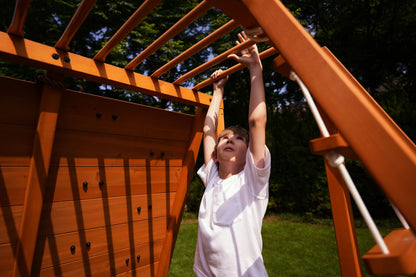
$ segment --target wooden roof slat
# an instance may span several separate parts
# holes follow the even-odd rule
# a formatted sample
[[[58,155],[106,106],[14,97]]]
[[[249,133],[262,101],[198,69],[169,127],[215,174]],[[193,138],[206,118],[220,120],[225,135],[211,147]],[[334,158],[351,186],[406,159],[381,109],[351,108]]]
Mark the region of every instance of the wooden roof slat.
[[[220,79],[230,75],[243,69],[245,66],[241,64],[237,64],[232,67],[226,70],[225,70],[220,74],[219,75],[217,79]],[[274,48],[272,47],[260,53],[260,59],[262,60],[271,56],[279,52]],[[197,91],[208,85],[212,84],[215,80],[211,79],[212,78],[207,78],[207,79],[203,81],[196,85],[192,90]]]
[[[257,43],[251,40],[247,40],[242,43],[241,43],[234,47],[226,51],[207,62],[203,64],[183,75],[175,81],[173,83],[177,85],[179,85],[193,77],[212,67],[221,62],[227,59],[227,56],[231,54],[235,54],[248,47]]]
[[[128,64],[125,69],[129,70],[133,70],[142,62],[161,47],[167,42],[175,36],[187,26],[207,11],[213,6],[210,2],[204,0],[193,9],[174,25],[167,31],[163,34],[149,46],[145,49]]]
[[[152,77],[158,78],[172,68],[193,55],[206,47],[226,34],[230,32],[240,25],[235,20],[231,20],[225,24],[197,43],[191,47],[157,70],[150,76]]]
[[[94,6],[97,0],[83,0],[78,7],[74,15],[71,20],[61,37],[58,41],[55,46],[55,48],[67,51],[70,42]]]
[[[22,37],[24,36],[23,29],[27,14],[30,6],[31,0],[17,0],[15,6],[14,14],[12,20],[11,24],[8,29],[7,32],[10,34],[16,35],[17,36]]]
[[[104,62],[108,54],[128,35],[147,15],[159,4],[161,0],[146,0],[120,28],[111,38],[104,46],[95,56],[93,59],[95,60]]]

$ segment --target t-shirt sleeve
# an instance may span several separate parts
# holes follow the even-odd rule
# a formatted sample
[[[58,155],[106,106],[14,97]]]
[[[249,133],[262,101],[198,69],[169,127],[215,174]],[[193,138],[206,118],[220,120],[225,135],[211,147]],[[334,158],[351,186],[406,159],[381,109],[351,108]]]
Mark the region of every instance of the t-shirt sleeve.
[[[255,166],[253,158],[251,154],[250,149],[248,149],[247,153],[246,162],[246,166],[247,164],[250,172],[246,174],[252,178],[251,184],[252,182],[252,191],[255,196],[262,199],[268,197],[269,180],[271,168],[271,155],[269,149],[265,145],[265,155],[264,166],[263,168],[259,168]]]
[[[199,169],[197,172],[198,175],[201,179],[204,184],[205,188],[207,185],[211,175],[216,173],[215,172],[216,165],[213,159],[211,159],[206,166],[204,163]]]

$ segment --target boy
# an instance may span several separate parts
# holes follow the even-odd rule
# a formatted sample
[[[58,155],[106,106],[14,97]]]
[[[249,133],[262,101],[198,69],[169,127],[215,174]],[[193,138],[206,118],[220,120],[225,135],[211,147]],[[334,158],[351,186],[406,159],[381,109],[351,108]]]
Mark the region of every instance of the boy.
[[[215,138],[219,109],[223,95],[226,78],[216,81],[213,86],[214,90],[213,97],[207,113],[203,130],[204,158],[205,164],[197,171],[206,188],[201,202],[198,219],[199,223],[197,244],[193,269],[197,276],[267,276],[261,253],[262,249],[261,227],[268,200],[268,181],[270,174],[270,154],[265,144],[265,130],[267,118],[262,72],[262,66],[256,44],[240,52],[242,56],[232,55],[228,56],[245,65],[250,70],[251,87],[249,109],[249,133],[244,129],[237,127],[228,128],[221,132],[218,139]],[[240,43],[248,38],[243,33],[238,35]],[[216,79],[221,71],[215,71],[211,77]]]

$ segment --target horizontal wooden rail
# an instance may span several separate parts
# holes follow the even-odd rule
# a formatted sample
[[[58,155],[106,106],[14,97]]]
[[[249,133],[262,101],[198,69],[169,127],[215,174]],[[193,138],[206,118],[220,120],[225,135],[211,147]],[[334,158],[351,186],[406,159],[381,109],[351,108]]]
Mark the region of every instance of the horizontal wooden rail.
[[[163,74],[172,68],[201,50],[231,31],[238,27],[239,24],[235,20],[231,20],[212,33],[176,57],[174,59],[157,70],[150,76],[152,77],[158,78]]]
[[[108,54],[128,35],[147,15],[159,4],[161,0],[146,0],[134,13],[111,38],[104,46],[95,56],[93,59],[95,60],[104,62]]]
[[[25,39],[11,36],[4,32],[0,32],[0,58],[44,69],[59,71],[70,76],[81,78],[88,80],[150,95],[182,103],[198,106],[207,107],[210,103],[211,96],[203,93],[195,92],[190,89],[179,86],[107,64],[95,61],[89,58],[84,57],[71,53],[66,53],[57,52],[55,48]]]
[[[180,20],[167,31],[163,34],[149,46],[145,49],[128,64],[126,65],[125,69],[129,70],[133,70],[142,62],[161,47],[168,41],[179,33],[195,20],[198,18],[212,7],[211,3],[207,1],[203,1]]]

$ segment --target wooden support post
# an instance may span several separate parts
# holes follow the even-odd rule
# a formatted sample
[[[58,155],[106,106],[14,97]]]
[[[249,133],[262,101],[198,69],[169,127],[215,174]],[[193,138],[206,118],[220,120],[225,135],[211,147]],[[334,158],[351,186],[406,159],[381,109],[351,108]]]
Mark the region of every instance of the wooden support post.
[[[32,264],[36,243],[43,203],[43,198],[46,187],[50,160],[53,146],[55,132],[63,85],[62,88],[55,85],[60,83],[53,80],[49,74],[47,80],[52,80],[52,82],[45,82],[42,91],[37,128],[34,140],[33,149],[29,170],[23,212],[20,227],[19,238],[17,245],[13,269],[13,276],[30,276]]]
[[[189,190],[189,186],[191,181],[203,134],[202,129],[207,109],[198,108],[195,116],[193,128],[193,134],[189,144],[188,150],[183,162],[183,166],[179,182],[178,188],[176,192],[175,200],[172,208],[172,212],[169,219],[166,236],[164,241],[158,268],[157,276],[168,276],[169,266],[179,229],[182,217],[186,197]]]
[[[349,192],[346,186],[343,182],[343,179],[338,170],[330,166],[325,158],[325,163],[332,213],[337,244],[340,267],[342,276],[355,276],[357,277],[362,276],[362,272],[360,264],[359,251],[356,236],[354,219],[351,206],[351,202]]]

